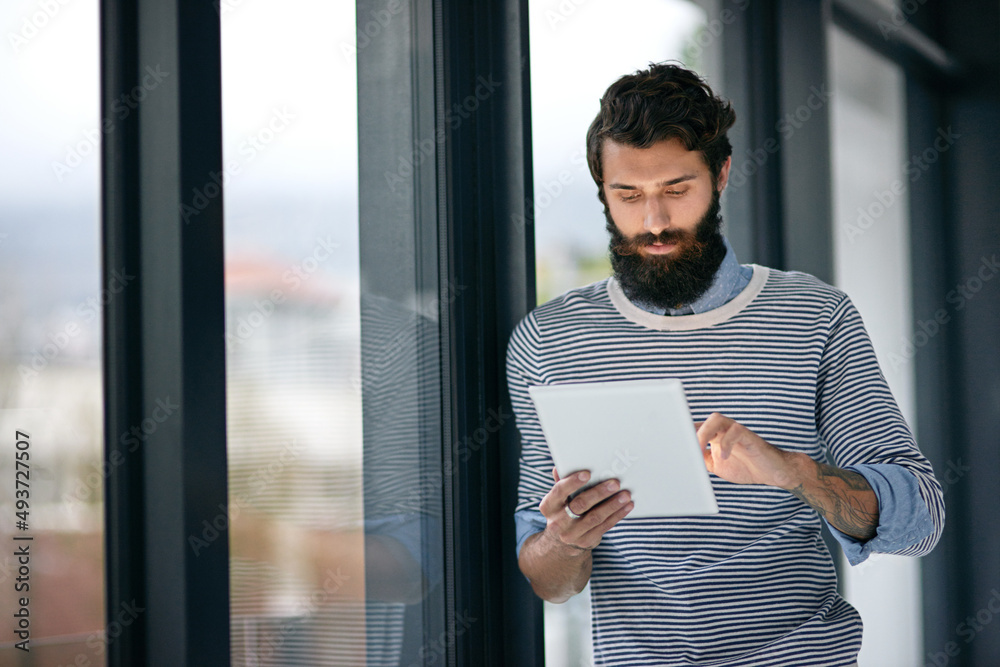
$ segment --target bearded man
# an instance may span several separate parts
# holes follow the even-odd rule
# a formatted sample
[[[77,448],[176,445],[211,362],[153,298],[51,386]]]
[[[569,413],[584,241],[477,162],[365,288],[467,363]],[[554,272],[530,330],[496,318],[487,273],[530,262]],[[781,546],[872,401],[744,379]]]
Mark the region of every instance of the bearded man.
[[[830,666],[856,664],[863,629],[858,612],[837,593],[836,571],[820,532],[825,521],[853,566],[875,552],[920,556],[938,541],[945,520],[942,490],[891,395],[858,312],[842,292],[806,274],[740,264],[721,232],[720,200],[732,165],[728,133],[736,114],[695,72],[662,63],[619,79],[607,91],[587,136],[588,161],[607,219],[614,276],[567,293],[533,310],[514,330],[507,353],[508,382],[522,440],[517,521],[519,566],[540,598],[561,603],[591,584],[595,662],[599,665]],[[578,471],[561,480],[555,470],[527,387],[535,385],[656,378],[682,379],[721,513],[712,516],[629,519],[634,503],[613,479],[575,495],[589,481],[589,471]]]

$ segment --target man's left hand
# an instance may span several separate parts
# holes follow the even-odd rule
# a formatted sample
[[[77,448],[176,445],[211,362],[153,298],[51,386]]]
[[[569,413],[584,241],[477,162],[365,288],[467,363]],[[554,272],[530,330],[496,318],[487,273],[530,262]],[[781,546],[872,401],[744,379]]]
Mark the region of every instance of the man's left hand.
[[[761,484],[779,487],[787,490],[791,488],[797,475],[796,467],[798,463],[795,454],[776,448],[748,428],[736,421],[719,413],[712,413],[705,422],[696,423],[697,434],[707,469],[723,479],[738,484]]]
[[[751,430],[730,418],[715,412],[704,422],[696,424],[697,434],[707,470],[732,483],[769,485],[787,490],[814,509],[839,530],[858,539],[867,540],[875,536],[879,522],[878,498],[865,478],[856,472],[815,461],[805,454],[786,451],[773,446]]]

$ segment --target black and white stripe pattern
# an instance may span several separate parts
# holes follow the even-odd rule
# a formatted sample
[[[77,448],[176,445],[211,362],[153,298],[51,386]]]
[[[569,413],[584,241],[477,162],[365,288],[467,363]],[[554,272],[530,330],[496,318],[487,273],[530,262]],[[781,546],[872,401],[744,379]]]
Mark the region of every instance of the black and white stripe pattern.
[[[705,314],[673,317],[653,315],[630,304],[612,278],[574,290],[532,311],[515,330],[508,347],[508,381],[522,441],[518,510],[535,508],[550,488],[552,463],[527,387],[533,385],[671,377],[682,379],[695,421],[718,411],[740,422],[776,446],[823,460],[827,453],[837,466],[864,463],[895,463],[914,473],[935,524],[934,534],[898,553],[921,556],[935,545],[944,523],[942,489],[916,445],[884,380],[859,315],[845,294],[807,275],[755,267],[752,282],[734,301]],[[733,484],[711,476],[721,513],[710,517],[626,519],[607,533],[595,552],[591,582],[595,659],[598,665],[852,665],[860,648],[862,627],[858,613],[837,594],[834,566],[820,535],[821,521],[815,512],[791,494],[776,488]]]

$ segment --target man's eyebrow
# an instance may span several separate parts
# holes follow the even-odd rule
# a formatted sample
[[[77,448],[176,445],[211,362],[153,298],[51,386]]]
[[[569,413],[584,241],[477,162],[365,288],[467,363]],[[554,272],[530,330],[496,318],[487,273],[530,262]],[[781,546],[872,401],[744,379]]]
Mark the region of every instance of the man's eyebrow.
[[[697,175],[691,174],[687,174],[673,179],[662,181],[656,184],[659,187],[664,187],[674,185],[686,181],[695,179]],[[607,185],[609,189],[634,190],[638,189],[637,186],[619,183],[612,183]]]

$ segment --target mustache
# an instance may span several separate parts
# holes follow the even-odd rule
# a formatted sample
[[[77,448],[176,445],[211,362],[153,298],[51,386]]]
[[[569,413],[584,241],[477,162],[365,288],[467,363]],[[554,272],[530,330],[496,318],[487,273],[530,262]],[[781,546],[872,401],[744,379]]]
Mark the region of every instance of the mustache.
[[[684,230],[673,229],[675,230],[664,230],[657,234],[649,232],[642,233],[629,238],[619,235],[612,244],[611,250],[620,256],[639,255],[642,248],[657,243],[668,245],[686,246],[685,251],[693,256],[699,256],[704,248],[704,244],[699,241],[694,233]]]

